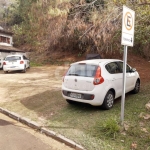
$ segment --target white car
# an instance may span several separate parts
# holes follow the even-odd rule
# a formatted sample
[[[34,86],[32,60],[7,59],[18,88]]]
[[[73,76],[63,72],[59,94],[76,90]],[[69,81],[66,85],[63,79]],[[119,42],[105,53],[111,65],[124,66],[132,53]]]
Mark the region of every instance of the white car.
[[[98,106],[102,105],[104,109],[109,109],[113,107],[114,100],[122,95],[123,73],[123,63],[121,60],[111,59],[96,59],[94,60],[87,60],[78,62],[71,64],[71,65],[66,74],[63,78],[62,89],[62,93],[63,97],[67,100],[68,103],[73,103],[74,101],[79,102],[86,103],[90,104],[94,106]],[[132,68],[128,65],[127,64],[126,73],[126,93],[130,91],[133,91],[133,93],[138,93],[140,89],[140,78],[138,73],[136,69]]]
[[[0,70],[3,66],[3,60],[4,59],[0,58]]]
[[[7,73],[9,71],[13,71],[20,70],[24,72],[26,72],[26,69],[29,68],[30,68],[30,62],[28,58],[23,55],[9,55],[8,57],[7,55],[3,62],[3,67],[4,73]]]

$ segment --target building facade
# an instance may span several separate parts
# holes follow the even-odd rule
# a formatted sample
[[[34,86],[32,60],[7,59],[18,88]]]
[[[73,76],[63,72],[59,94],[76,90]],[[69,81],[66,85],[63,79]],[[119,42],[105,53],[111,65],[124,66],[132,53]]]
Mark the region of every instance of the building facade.
[[[13,33],[6,31],[1,27],[0,28],[0,68],[2,68],[2,63],[4,59],[7,55],[14,54],[21,54],[26,55],[26,54],[25,52],[14,47],[13,46]]]

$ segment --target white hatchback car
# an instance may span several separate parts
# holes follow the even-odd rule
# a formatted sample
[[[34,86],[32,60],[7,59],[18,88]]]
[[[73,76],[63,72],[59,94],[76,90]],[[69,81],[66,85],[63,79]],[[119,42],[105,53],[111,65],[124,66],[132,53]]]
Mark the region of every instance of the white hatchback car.
[[[30,68],[30,62],[28,58],[23,55],[10,55],[6,56],[6,57],[3,62],[3,67],[4,73],[8,73],[6,72],[11,71],[22,70],[24,72],[26,72],[26,69],[29,68]]]
[[[0,70],[3,66],[3,60],[4,59],[0,58]]]
[[[109,109],[113,107],[114,100],[122,95],[123,73],[123,63],[121,60],[109,59],[96,59],[94,60],[87,60],[78,62],[71,64],[71,65],[66,74],[63,78],[62,89],[62,93],[63,97],[67,100],[68,103],[73,103],[74,101],[79,102],[86,103],[90,104],[94,106],[98,106],[102,105],[104,109]],[[131,68],[128,64],[126,67],[126,93],[130,91],[133,91],[133,93],[138,93],[140,89],[140,78],[138,73],[135,68]]]

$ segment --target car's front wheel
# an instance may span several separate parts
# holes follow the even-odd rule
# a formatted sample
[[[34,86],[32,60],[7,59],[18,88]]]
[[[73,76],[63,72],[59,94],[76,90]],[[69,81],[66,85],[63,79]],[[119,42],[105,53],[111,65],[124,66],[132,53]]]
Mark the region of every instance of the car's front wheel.
[[[135,84],[135,86],[132,92],[135,94],[139,92],[140,90],[140,80],[137,80]]]
[[[111,109],[113,107],[114,101],[114,93],[112,91],[108,91],[104,99],[104,101],[102,105],[103,108],[107,110]]]
[[[23,73],[26,73],[26,66],[24,66]]]

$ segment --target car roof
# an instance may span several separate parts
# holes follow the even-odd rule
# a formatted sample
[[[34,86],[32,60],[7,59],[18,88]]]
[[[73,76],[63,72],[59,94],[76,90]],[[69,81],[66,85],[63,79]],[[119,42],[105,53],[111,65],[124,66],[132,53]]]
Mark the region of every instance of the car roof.
[[[100,63],[104,63],[117,61],[121,61],[123,60],[115,59],[93,59],[91,60],[85,60],[76,62],[71,64],[72,65],[83,63],[83,64],[86,63],[84,64],[89,64],[98,65]]]
[[[16,54],[14,55],[7,55],[6,57],[18,56],[24,56],[20,54]]]

